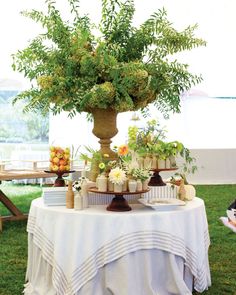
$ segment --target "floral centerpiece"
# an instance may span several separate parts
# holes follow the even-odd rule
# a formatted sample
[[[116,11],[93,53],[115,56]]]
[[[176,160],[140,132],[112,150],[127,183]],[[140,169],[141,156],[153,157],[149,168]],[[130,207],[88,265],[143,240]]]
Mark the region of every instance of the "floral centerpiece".
[[[126,173],[125,171],[118,167],[111,169],[110,173],[109,174],[109,179],[113,184],[122,185],[123,185],[124,181],[126,181],[127,178]]]
[[[171,159],[170,167],[177,167],[176,164],[175,157],[180,156],[184,159],[185,166],[193,163],[195,159],[191,157],[189,149],[184,146],[182,142],[176,141],[168,142],[165,140],[166,136],[166,132],[165,128],[161,127],[159,123],[155,120],[151,120],[147,122],[147,126],[140,128],[136,126],[130,126],[128,129],[128,146],[136,152],[139,156],[144,157],[148,156],[152,157],[156,157],[161,160]],[[185,170],[190,168],[188,166]]]
[[[202,80],[201,76],[191,74],[188,70],[188,65],[180,63],[169,57],[182,51],[205,45],[205,41],[193,35],[197,25],[189,26],[181,32],[177,31],[168,20],[165,9],[160,9],[137,28],[132,25],[135,9],[133,0],[101,0],[102,6],[102,17],[99,25],[93,24],[87,15],[79,15],[79,0],[68,0],[73,18],[72,22],[63,19],[53,0],[46,0],[47,13],[35,10],[23,12],[23,15],[41,24],[44,30],[40,35],[33,39],[27,48],[18,51],[13,57],[13,69],[22,73],[32,82],[32,87],[16,96],[15,101],[22,99],[26,101],[25,111],[31,111],[46,113],[50,110],[54,115],[66,110],[71,118],[77,113],[86,112],[93,115],[94,121],[93,133],[100,139],[102,153],[112,154],[110,148],[111,139],[118,131],[116,127],[116,117],[119,112],[139,110],[146,111],[150,103],[154,103],[157,108],[166,115],[171,111],[178,112],[180,105],[180,94]],[[94,27],[101,32],[97,36],[93,32]]]
[[[149,179],[152,174],[148,169],[136,168],[138,169],[134,169],[134,172],[133,170],[132,174],[136,179],[140,179],[143,182]]]
[[[72,185],[74,189],[78,192],[82,191],[81,190],[82,180],[78,180],[80,181],[74,181]]]
[[[147,122],[147,126],[140,128],[136,126],[130,126],[128,130],[128,146],[134,150],[139,156],[140,166],[147,169],[154,171],[154,173],[149,184],[154,186],[157,185],[165,185],[160,176],[159,171],[168,169],[171,170],[179,170],[175,175],[179,178],[183,178],[186,184],[187,183],[186,174],[193,173],[197,170],[197,166],[195,165],[196,159],[192,157],[189,149],[184,146],[182,142],[176,141],[168,142],[165,140],[166,136],[166,130],[160,126],[160,124],[155,120],[151,120]],[[179,157],[178,165],[177,167],[176,158]],[[172,178],[171,182],[174,182],[174,178]]]

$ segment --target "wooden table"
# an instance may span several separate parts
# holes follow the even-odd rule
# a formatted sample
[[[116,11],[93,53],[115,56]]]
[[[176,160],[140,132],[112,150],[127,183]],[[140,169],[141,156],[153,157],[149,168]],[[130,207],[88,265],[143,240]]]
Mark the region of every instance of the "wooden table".
[[[0,182],[6,180],[13,180],[26,179],[47,178],[55,177],[55,173],[45,173],[44,171],[38,170],[7,170],[3,171],[0,171]],[[28,214],[23,214],[20,209],[16,207],[10,199],[0,190],[0,200],[3,204],[12,214],[13,215],[8,216],[4,216],[0,218],[3,220],[23,220],[28,218]]]

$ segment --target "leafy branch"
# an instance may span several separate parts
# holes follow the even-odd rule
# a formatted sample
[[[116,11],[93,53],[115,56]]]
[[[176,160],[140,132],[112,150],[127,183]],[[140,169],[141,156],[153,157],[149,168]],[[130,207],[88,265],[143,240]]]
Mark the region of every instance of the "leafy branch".
[[[133,0],[102,0],[102,18],[98,27],[92,23],[87,15],[80,15],[78,0],[67,0],[73,16],[73,21],[63,20],[54,0],[45,0],[47,7],[47,13],[35,10],[22,12],[23,15],[42,25],[44,32],[34,38],[26,48],[17,52],[13,56],[13,69],[21,73],[32,82],[32,87],[28,90],[24,91],[16,97],[15,102],[23,99],[26,103],[25,111],[39,111],[44,113],[51,110],[54,115],[66,110],[71,118],[77,113],[85,112],[92,113],[93,109],[98,108],[104,109],[109,108],[119,112],[134,111],[140,109],[145,116],[148,112],[148,106],[151,102],[166,116],[171,112],[179,112],[181,93],[189,89],[194,85],[202,81],[202,76],[189,73],[187,65],[168,59],[173,55],[179,52],[206,45],[205,41],[194,36],[197,25],[189,26],[179,33],[168,20],[166,9],[160,9],[154,13],[139,27],[134,27],[132,23],[135,9]],[[101,37],[94,36],[91,31],[95,28],[100,28]]]

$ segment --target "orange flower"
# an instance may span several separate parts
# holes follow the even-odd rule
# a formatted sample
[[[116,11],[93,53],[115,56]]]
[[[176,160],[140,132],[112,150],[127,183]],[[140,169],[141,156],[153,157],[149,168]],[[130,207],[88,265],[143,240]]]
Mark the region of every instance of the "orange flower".
[[[122,145],[118,147],[118,155],[120,156],[124,156],[128,154],[128,146],[126,145]]]

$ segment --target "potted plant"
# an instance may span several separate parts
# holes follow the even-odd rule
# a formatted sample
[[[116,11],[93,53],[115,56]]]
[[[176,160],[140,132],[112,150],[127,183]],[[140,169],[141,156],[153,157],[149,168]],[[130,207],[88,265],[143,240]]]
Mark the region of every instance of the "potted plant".
[[[122,192],[122,188],[123,184],[126,180],[127,179],[126,172],[122,169],[119,167],[118,167],[111,169],[111,170],[109,174],[109,179],[114,185],[114,192]]]
[[[154,13],[139,27],[133,27],[132,22],[135,10],[133,0],[102,0],[102,17],[99,26],[93,24],[87,15],[79,15],[78,0],[68,0],[73,16],[72,22],[63,19],[53,0],[45,0],[47,7],[47,12],[33,10],[23,12],[23,15],[41,24],[44,29],[41,34],[32,40],[29,46],[13,55],[13,69],[24,74],[32,83],[32,87],[17,95],[14,102],[22,99],[26,101],[25,111],[32,111],[46,113],[50,110],[54,115],[66,110],[71,118],[77,113],[86,112],[92,115],[94,120],[94,126],[93,133],[100,138],[101,152],[112,155],[110,148],[111,138],[117,133],[116,122],[117,113],[141,109],[145,113],[150,103],[154,103],[156,107],[166,115],[171,111],[178,112],[180,105],[180,94],[202,80],[201,76],[191,74],[188,70],[188,65],[171,60],[170,56],[182,51],[205,45],[205,41],[194,36],[194,32],[197,26],[189,26],[181,32],[177,31],[168,20],[165,9],[161,9]],[[100,35],[93,35],[93,27],[100,29]]]
[[[148,183],[150,178],[152,174],[148,169],[136,168],[138,169],[134,169],[133,174],[133,175],[136,179],[140,179],[142,183],[142,189],[145,190],[148,188]]]

